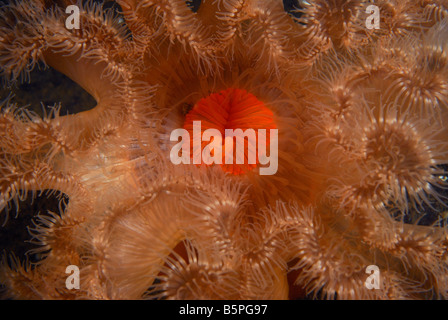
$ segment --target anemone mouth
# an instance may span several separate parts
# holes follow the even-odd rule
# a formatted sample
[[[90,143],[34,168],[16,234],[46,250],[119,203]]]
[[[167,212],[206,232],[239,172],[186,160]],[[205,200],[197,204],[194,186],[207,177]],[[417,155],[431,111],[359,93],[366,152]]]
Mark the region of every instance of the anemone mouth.
[[[270,148],[270,129],[277,129],[272,111],[261,101],[257,97],[243,89],[229,88],[200,99],[186,115],[183,128],[190,133],[190,154],[193,159],[199,151],[203,156],[206,148],[210,151],[210,155],[219,163],[224,171],[236,175],[240,175],[248,172],[259,166],[259,160]],[[209,129],[214,129],[221,134],[221,141],[214,141],[215,137],[211,137],[210,140],[204,141],[204,132]],[[201,143],[200,148],[194,149],[195,125],[200,122]],[[203,158],[200,162],[195,164],[211,164]],[[238,149],[243,147],[243,153]],[[211,147],[212,143],[216,147]]]

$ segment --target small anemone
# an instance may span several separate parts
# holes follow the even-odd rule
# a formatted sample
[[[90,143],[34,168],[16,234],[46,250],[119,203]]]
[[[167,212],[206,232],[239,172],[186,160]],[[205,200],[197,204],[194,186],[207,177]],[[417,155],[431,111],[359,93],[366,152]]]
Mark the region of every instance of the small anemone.
[[[185,241],[183,246],[185,250],[184,257],[174,251],[165,259],[165,263],[161,269],[156,282],[146,294],[148,298],[152,298],[176,300],[226,299],[237,299],[239,296],[239,289],[241,285],[241,277],[236,271],[228,268],[222,264],[211,265],[205,260],[201,259],[196,250],[189,241]]]
[[[356,208],[373,206],[381,209],[389,201],[393,202],[402,212],[407,212],[410,207],[421,207],[422,203],[430,204],[429,195],[443,203],[445,199],[438,192],[434,185],[440,186],[439,176],[445,174],[440,166],[447,161],[447,144],[437,138],[444,133],[444,128],[438,123],[429,123],[427,118],[420,119],[409,115],[398,115],[397,106],[381,106],[377,115],[365,113],[363,119],[358,119],[356,124],[345,123],[344,126],[356,126],[357,130],[351,130],[349,135],[345,136],[345,141],[355,148],[354,153],[355,157],[347,167],[349,171],[334,180],[338,182],[331,187],[341,199],[342,203]]]

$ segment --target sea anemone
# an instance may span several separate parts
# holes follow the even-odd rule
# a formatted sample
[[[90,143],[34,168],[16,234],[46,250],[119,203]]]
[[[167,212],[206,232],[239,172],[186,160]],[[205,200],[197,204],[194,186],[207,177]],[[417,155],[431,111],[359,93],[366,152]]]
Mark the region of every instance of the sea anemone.
[[[118,0],[111,11],[92,1],[15,0],[0,7],[0,74],[8,88],[30,77],[35,67],[50,67],[74,80],[94,98],[97,104],[91,110],[64,115],[57,104],[41,114],[15,105],[11,97],[2,103],[0,118],[0,208],[3,216],[30,200],[53,195],[60,206],[35,215],[31,228],[33,261],[5,254],[1,265],[0,280],[8,297],[31,299],[279,299],[304,297],[354,299],[448,298],[446,208],[448,85],[446,47],[448,25],[446,1],[376,1],[380,14],[380,29],[366,27],[370,2],[361,0],[299,1],[288,11],[282,1],[207,0],[193,6],[182,0]],[[226,129],[246,131],[244,152],[227,152]],[[66,28],[67,5],[77,5],[80,15],[80,29]],[[381,288],[372,290],[365,283],[370,266],[380,271]],[[68,265],[80,268],[80,288],[66,286]],[[278,157],[272,174],[260,174],[272,147]],[[212,132],[196,149],[193,141],[197,121],[201,123],[200,135]],[[189,139],[171,138],[180,129]],[[207,157],[196,162],[198,153]],[[172,161],[176,154],[182,161]]]

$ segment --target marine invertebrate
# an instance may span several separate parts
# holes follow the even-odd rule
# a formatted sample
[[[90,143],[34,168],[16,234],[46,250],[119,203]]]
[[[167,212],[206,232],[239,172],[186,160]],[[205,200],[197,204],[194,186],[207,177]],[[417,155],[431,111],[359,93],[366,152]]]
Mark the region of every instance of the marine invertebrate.
[[[276,139],[271,133],[272,129],[276,130],[272,111],[254,96],[244,90],[229,88],[230,89],[213,94],[206,98],[200,100],[188,113],[185,118],[184,129],[188,130],[189,139],[181,144],[190,143],[185,153],[190,153],[194,163],[198,164],[205,163],[210,164],[214,163],[223,164],[223,170],[235,174],[242,174],[255,168],[262,162],[266,164],[262,157],[267,158],[267,152],[273,158],[273,151],[269,148]],[[195,132],[195,123],[203,136],[205,130],[216,130],[207,132],[216,133],[201,141]],[[276,168],[265,173],[264,169],[260,169],[259,174],[275,174]],[[200,143],[195,149],[195,139]],[[200,155],[204,153],[208,153],[205,158]],[[277,163],[278,159],[272,159],[273,161]],[[273,135],[279,134],[275,130]]]
[[[66,29],[64,8],[72,1],[14,1],[0,9],[0,64],[2,77],[10,83],[26,77],[39,60],[75,80],[96,99],[97,105],[89,111],[61,116],[56,109],[42,117],[5,102],[0,119],[0,208],[24,198],[29,191],[54,190],[65,194],[70,200],[60,213],[39,214],[32,235],[43,258],[32,266],[4,261],[0,278],[10,296],[18,298],[68,298],[115,299],[157,298],[286,299],[294,285],[301,288],[311,296],[348,299],[364,298],[381,299],[448,297],[447,232],[442,214],[432,225],[420,225],[428,207],[445,206],[448,102],[446,63],[448,25],[446,0],[376,2],[382,12],[380,31],[365,28],[367,0],[298,1],[295,16],[285,12],[282,1],[203,1],[194,13],[183,0],[119,0],[120,16],[90,2],[79,2],[81,29]],[[169,155],[174,142],[169,139],[172,130],[189,126],[196,119],[207,121],[206,127],[223,130],[225,121],[238,120],[231,127],[259,129],[278,128],[278,171],[272,175],[258,175],[257,166],[226,170],[219,165],[201,166],[171,163]],[[366,266],[377,265],[381,273],[381,287],[375,291],[365,287]],[[82,273],[79,291],[65,287],[67,265],[78,265]],[[225,98],[238,99],[237,110],[228,110]]]

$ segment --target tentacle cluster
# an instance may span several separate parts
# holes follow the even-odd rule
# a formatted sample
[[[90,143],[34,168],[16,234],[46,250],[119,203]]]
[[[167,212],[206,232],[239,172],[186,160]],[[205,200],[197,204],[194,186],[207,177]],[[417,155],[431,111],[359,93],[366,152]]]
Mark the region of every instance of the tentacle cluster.
[[[42,258],[35,265],[6,254],[1,264],[0,281],[11,298],[84,299],[286,299],[298,287],[310,297],[352,299],[447,298],[448,290],[446,210],[448,90],[447,66],[448,6],[445,0],[405,1],[376,1],[381,17],[379,30],[366,28],[368,0],[297,1],[295,12],[285,12],[282,1],[205,0],[194,13],[183,0],[150,1],[118,0],[119,14],[89,1],[62,1],[16,0],[0,7],[0,74],[6,86],[28,78],[32,69],[41,64],[58,70],[75,81],[94,97],[98,104],[89,111],[61,116],[57,106],[40,116],[5,100],[0,112],[0,208],[5,218],[7,210],[39,192],[64,194],[70,200],[57,212],[39,213],[30,231],[34,250]],[[278,128],[278,172],[264,176],[251,166],[239,176],[227,173],[218,165],[171,164],[170,160],[170,134],[174,129],[188,127],[195,112],[212,128],[223,130],[228,121],[234,121],[243,128],[260,127]],[[243,107],[235,109],[231,120],[222,100],[212,100],[221,92],[247,92],[265,112],[260,112],[243,98]],[[367,266],[377,265],[381,276],[381,290],[370,290],[365,286]],[[73,3],[80,8],[80,29],[67,29],[65,7]],[[68,289],[65,284],[69,264],[81,269],[80,289]],[[435,217],[428,224],[426,211],[432,211]]]

